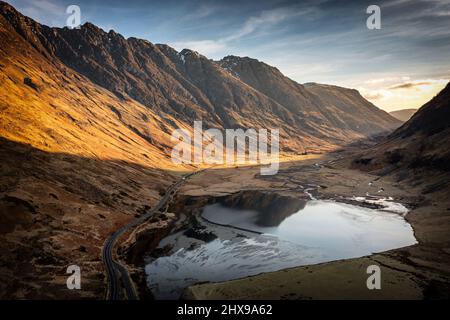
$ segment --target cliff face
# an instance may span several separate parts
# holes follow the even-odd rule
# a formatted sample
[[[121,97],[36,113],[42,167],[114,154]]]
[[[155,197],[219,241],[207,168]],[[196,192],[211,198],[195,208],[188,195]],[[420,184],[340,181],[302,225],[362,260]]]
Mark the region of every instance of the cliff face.
[[[119,159],[136,163],[155,168],[158,160],[158,168],[172,168],[172,163],[166,156],[171,150],[170,133],[177,126],[183,127],[183,123],[171,116],[163,113],[159,114],[130,97],[120,97],[105,88],[94,83],[90,79],[66,65],[54,55],[53,47],[44,35],[56,34],[49,28],[40,25],[16,12],[13,8],[3,3],[0,7],[0,37],[1,45],[0,65],[1,93],[0,135],[10,140],[26,143],[42,150],[53,152],[63,152],[103,159]],[[79,57],[73,63],[85,58]],[[104,79],[112,80],[105,74]],[[95,63],[92,68],[98,68]]]

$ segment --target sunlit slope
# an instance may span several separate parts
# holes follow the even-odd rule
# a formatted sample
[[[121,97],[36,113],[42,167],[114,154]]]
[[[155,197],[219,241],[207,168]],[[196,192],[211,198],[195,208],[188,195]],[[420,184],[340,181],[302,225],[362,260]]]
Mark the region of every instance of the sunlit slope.
[[[323,152],[367,136],[392,130],[401,124],[397,120],[368,102],[354,90],[321,85],[309,86],[299,84],[284,76],[275,68],[253,59],[242,59],[239,65],[252,67],[248,69],[233,70],[236,60],[217,62],[187,48],[179,52],[167,45],[155,44],[143,39],[126,38],[112,30],[107,32],[88,22],[76,29],[60,28],[50,28],[22,15],[9,5],[0,2],[0,13],[15,34],[20,36],[59,69],[55,61],[90,80],[95,85],[107,90],[108,99],[116,99],[129,110],[128,100],[132,100],[156,114],[167,126],[175,127],[174,118],[192,127],[194,120],[202,120],[207,128],[269,128],[280,129],[280,145],[284,151],[302,152],[307,151]],[[154,139],[155,145],[165,142]],[[94,99],[93,94],[88,92],[89,99]]]
[[[65,66],[57,58],[45,57],[26,41],[5,20],[0,14],[0,84],[1,88],[0,101],[0,136],[14,141],[27,143],[42,150],[53,152],[62,152],[103,159],[120,159],[159,168],[171,167],[170,154],[170,135],[173,129],[168,123],[182,127],[185,125],[167,114],[164,121],[150,109],[129,98],[120,99],[107,90],[94,84],[88,79]]]

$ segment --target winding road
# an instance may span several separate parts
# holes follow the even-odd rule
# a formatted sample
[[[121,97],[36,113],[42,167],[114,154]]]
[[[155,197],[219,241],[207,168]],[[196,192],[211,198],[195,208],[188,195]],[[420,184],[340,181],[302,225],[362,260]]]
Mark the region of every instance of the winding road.
[[[178,188],[189,178],[199,173],[204,170],[200,170],[185,175],[178,181],[170,186],[167,190],[165,194],[156,205],[143,215],[117,230],[105,241],[102,252],[102,258],[107,274],[108,287],[106,295],[106,300],[119,300],[124,298],[128,300],[138,300],[139,297],[126,267],[114,260],[114,247],[119,237],[126,232],[136,227],[151,217],[168,203],[175,194]]]

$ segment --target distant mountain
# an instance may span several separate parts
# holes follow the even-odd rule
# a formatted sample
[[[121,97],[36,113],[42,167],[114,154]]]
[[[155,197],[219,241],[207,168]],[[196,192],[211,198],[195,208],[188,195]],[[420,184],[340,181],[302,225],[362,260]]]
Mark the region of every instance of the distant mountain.
[[[217,62],[221,66],[231,74],[253,88],[261,92],[289,110],[298,125],[309,134],[318,136],[325,140],[344,142],[355,138],[355,136],[366,136],[390,130],[400,124],[388,114],[375,106],[361,96],[357,90],[328,85],[311,83],[300,84],[283,75],[278,69],[257,60],[246,57],[228,56]]]
[[[405,122],[409,120],[414,114],[417,110],[418,109],[400,109],[402,110],[398,110],[390,112],[388,113],[397,119],[403,122]]]
[[[279,128],[282,148],[286,151],[302,151],[306,148],[320,151],[324,151],[360,138],[392,130],[400,125],[398,121],[366,100],[355,90],[317,84],[301,85],[284,76],[276,69],[254,59],[231,57],[215,62],[193,51],[186,49],[179,52],[166,45],[155,45],[145,40],[124,37],[113,31],[105,32],[91,23],[85,23],[80,29],[50,28],[23,16],[5,2],[0,7],[5,43],[3,50],[10,61],[15,62],[22,58],[22,65],[41,64],[40,72],[45,72],[49,80],[61,84],[60,72],[71,78],[63,81],[65,88],[77,83],[85,85],[79,92],[70,92],[77,99],[83,99],[103,90],[113,100],[124,105],[131,118],[124,117],[117,119],[137,136],[162,152],[167,152],[167,139],[160,141],[159,137],[164,136],[176,127],[191,127],[194,120],[203,120],[206,127],[223,128]],[[40,74],[32,75],[24,68],[17,71],[21,78],[29,77],[31,82],[42,86]],[[48,105],[53,102],[42,93],[35,92],[41,103]],[[114,106],[107,111],[112,118],[124,113]],[[27,57],[17,54],[15,43],[20,43],[24,51],[31,54]],[[144,117],[131,106],[136,104],[146,112]],[[158,128],[150,129],[148,119],[158,119],[154,123]],[[97,105],[92,107],[96,110],[106,106],[97,99]],[[96,116],[90,115],[84,121],[94,121]]]

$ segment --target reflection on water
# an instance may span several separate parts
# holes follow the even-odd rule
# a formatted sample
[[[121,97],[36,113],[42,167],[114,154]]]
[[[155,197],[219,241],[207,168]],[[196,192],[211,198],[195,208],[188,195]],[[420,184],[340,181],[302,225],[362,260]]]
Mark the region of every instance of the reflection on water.
[[[322,256],[319,250],[300,246],[269,235],[261,235],[250,238],[237,237],[229,240],[216,239],[206,244],[202,244],[192,250],[181,248],[171,255],[159,258],[146,266],[146,272],[149,286],[157,299],[177,299],[181,294],[184,288],[195,283],[209,281],[215,282],[228,280],[304,264],[314,263],[318,261],[326,261],[326,257]]]
[[[158,299],[178,298],[185,287],[195,283],[207,281],[223,281],[286,268],[366,255],[373,253],[401,247],[416,243],[411,226],[400,215],[362,207],[330,201],[313,200],[306,203],[304,207],[294,214],[282,218],[277,226],[265,227],[259,223],[261,212],[249,210],[238,210],[215,204],[204,208],[203,215],[207,220],[200,221],[202,225],[219,237],[208,243],[187,237],[181,232],[164,239],[160,246],[171,244],[173,249],[171,254],[149,262],[146,267],[149,287]],[[241,230],[212,224],[214,223],[238,227]],[[242,231],[242,228],[263,233],[259,234]]]
[[[220,203],[225,207],[241,210],[253,210],[258,212],[258,213],[253,220],[253,223],[260,226],[271,227],[279,225],[283,220],[302,209],[305,208],[306,200],[301,198],[286,196],[281,196],[275,193],[270,193],[255,191],[250,193],[251,192],[241,192],[222,199]]]
[[[262,227],[255,223],[258,219],[259,213],[255,211],[242,211],[223,207],[217,204],[205,207],[203,216],[212,222],[229,225],[278,236],[281,239],[305,246],[318,247],[329,256],[338,259],[353,256],[360,256],[389,249],[406,246],[416,242],[411,227],[399,214],[385,212],[368,208],[330,201],[314,200],[308,202],[304,209],[286,218],[277,227]]]

